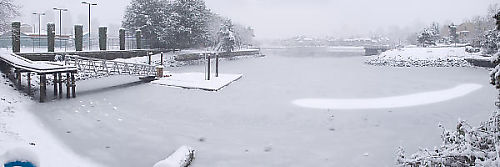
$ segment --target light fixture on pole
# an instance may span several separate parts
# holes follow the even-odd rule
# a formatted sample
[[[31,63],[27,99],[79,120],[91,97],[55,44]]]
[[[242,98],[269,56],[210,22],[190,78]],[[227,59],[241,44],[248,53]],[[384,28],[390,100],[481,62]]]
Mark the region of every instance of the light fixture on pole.
[[[61,40],[62,36],[62,11],[66,11],[65,12],[69,10],[67,9],[54,7],[53,9],[59,11],[60,20],[59,18],[60,23],[59,21],[60,25],[59,23],[60,27],[59,26],[60,31],[59,34],[60,34],[59,38],[60,48],[62,48],[62,38]]]
[[[39,23],[39,27],[38,27],[39,29],[39,33],[38,36],[39,34],[38,38],[39,48],[41,48],[41,16],[44,16],[45,14],[46,13],[35,12],[31,13],[38,16]]]
[[[92,3],[84,1],[80,2],[85,5],[88,5],[89,15],[89,24],[88,26],[89,28],[88,38],[89,42],[88,40],[89,46],[89,50],[91,50],[91,6],[97,6],[97,3]]]

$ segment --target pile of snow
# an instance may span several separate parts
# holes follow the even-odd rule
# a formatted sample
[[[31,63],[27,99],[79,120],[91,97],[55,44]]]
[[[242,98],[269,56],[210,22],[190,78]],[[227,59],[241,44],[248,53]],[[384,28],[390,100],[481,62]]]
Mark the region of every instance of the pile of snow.
[[[150,83],[156,84],[170,86],[185,88],[192,89],[199,89],[211,91],[217,91],[242,77],[242,74],[221,74],[217,77],[212,75],[209,80],[204,79],[206,78],[204,73],[174,73],[167,77],[161,78]]]
[[[474,56],[466,52],[464,47],[456,48],[451,47],[441,48],[423,48],[405,48],[395,49],[389,50],[378,55],[373,57],[366,61],[367,64],[382,66],[407,67],[470,67],[471,65],[465,59]]]
[[[189,166],[194,159],[195,157],[195,150],[190,147],[186,146],[183,146],[178,149],[172,154],[167,158],[164,160],[158,162],[152,167],[185,167]]]
[[[389,108],[406,107],[430,104],[435,103],[441,102],[464,96],[481,88],[483,85],[475,84],[463,84],[449,89],[429,92],[425,92],[407,95],[399,96],[388,97],[367,99],[299,99],[292,102],[294,104],[298,106],[309,108],[324,109],[372,109]]]

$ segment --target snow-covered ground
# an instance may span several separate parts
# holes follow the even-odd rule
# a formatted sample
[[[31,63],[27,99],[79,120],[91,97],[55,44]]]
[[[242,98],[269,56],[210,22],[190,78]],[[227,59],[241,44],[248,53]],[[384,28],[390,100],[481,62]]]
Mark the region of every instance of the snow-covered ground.
[[[411,47],[409,48],[402,48],[389,50],[378,55],[372,56],[366,63],[374,65],[396,66],[399,67],[467,67],[472,66],[464,59],[475,57],[481,57],[476,54],[467,53],[465,50],[465,47],[430,47],[426,48],[418,47]]]
[[[57,167],[61,166],[88,167],[96,167],[101,166],[87,158],[75,153],[56,137],[51,133],[50,129],[35,116],[33,112],[40,112],[29,108],[34,105],[38,105],[27,96],[15,90],[10,86],[10,82],[3,77],[0,77],[0,163],[2,167],[5,162],[17,161],[29,161],[40,166],[50,166]]]

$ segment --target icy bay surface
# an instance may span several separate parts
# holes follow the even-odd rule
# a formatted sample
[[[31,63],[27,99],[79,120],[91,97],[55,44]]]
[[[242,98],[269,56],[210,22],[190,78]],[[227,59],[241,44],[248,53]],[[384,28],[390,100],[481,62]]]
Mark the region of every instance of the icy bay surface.
[[[76,99],[62,100],[41,104],[34,104],[31,109],[49,126],[50,130],[76,152],[109,166],[140,167],[152,166],[157,162],[164,159],[182,145],[188,145],[197,150],[197,156],[192,165],[196,167],[213,166],[223,167],[246,166],[382,166],[393,166],[397,146],[405,146],[408,152],[413,152],[419,147],[432,147],[440,144],[440,130],[437,125],[441,123],[446,127],[453,128],[460,117],[475,123],[486,119],[495,108],[494,102],[498,92],[489,84],[488,70],[479,68],[401,68],[372,66],[364,63],[367,58],[359,52],[333,52],[328,49],[306,48],[289,49],[262,50],[268,56],[261,58],[247,58],[236,60],[225,60],[220,63],[220,73],[242,73],[244,77],[218,92],[172,88],[140,83],[136,77],[119,76],[106,79],[79,81],[77,87],[79,94]],[[483,85],[480,89],[463,96],[437,103],[390,109],[357,109],[353,111],[302,108],[292,104],[293,100],[307,98],[323,98],[344,99],[389,97],[450,89],[462,84],[474,84]],[[173,72],[203,72],[205,65],[192,65],[179,68],[167,69]]]

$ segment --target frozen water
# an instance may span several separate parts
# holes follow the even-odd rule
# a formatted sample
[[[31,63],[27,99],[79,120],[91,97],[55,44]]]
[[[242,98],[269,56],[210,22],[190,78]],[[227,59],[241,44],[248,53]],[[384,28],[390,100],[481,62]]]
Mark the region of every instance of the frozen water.
[[[197,90],[170,88],[140,82],[136,77],[116,76],[106,79],[92,79],[78,82],[77,99],[63,100],[41,104],[33,104],[30,109],[45,123],[47,127],[73,150],[108,166],[151,166],[182,145],[188,145],[196,148],[198,155],[192,166],[242,166],[375,166],[393,166],[397,146],[404,146],[410,153],[421,147],[426,148],[440,144],[440,129],[436,126],[441,123],[446,127],[455,127],[457,118],[465,118],[476,123],[487,118],[495,109],[494,102],[498,93],[489,83],[488,70],[480,68],[397,68],[364,64],[367,58],[358,52],[333,52],[327,49],[304,48],[300,49],[287,49],[263,50],[266,57],[258,58],[221,61],[220,73],[242,73],[245,77],[216,93]],[[465,83],[482,85],[482,88],[461,97],[426,105],[387,109],[356,109],[353,113],[338,109],[320,110],[295,106],[291,101],[311,97],[341,99],[390,97],[449,89]],[[204,72],[205,64],[176,68],[165,69],[177,73]],[[86,111],[89,107],[81,107],[79,101],[96,103],[91,113],[71,111]],[[119,108],[119,112],[114,111],[113,107]]]
[[[477,90],[481,88],[483,85],[475,84],[463,84],[450,89],[428,92],[417,93],[409,95],[398,96],[378,98],[366,99],[302,99],[294,100],[293,103],[298,106],[305,107],[323,109],[366,109],[387,108],[391,108],[406,107],[430,104],[445,101],[464,96]]]

